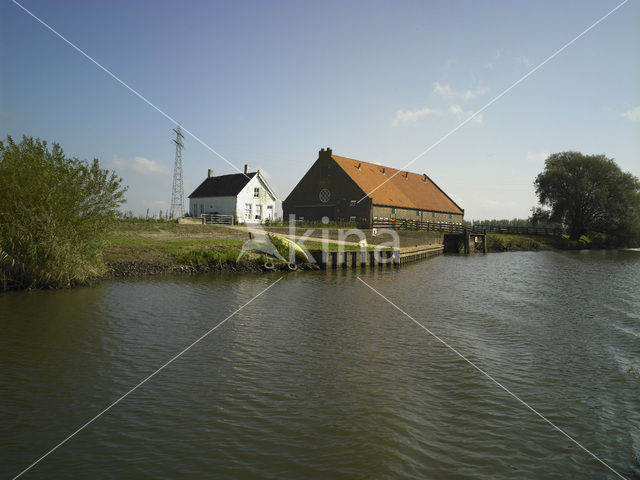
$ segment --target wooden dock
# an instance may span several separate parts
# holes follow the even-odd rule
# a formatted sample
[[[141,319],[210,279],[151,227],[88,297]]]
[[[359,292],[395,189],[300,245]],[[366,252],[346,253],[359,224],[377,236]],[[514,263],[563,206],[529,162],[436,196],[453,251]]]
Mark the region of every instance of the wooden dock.
[[[442,254],[444,250],[444,245],[440,244],[404,248],[393,250],[381,250],[377,251],[373,250],[351,250],[339,252],[325,251],[310,251],[319,266],[324,269],[382,267],[400,265],[421,260]]]

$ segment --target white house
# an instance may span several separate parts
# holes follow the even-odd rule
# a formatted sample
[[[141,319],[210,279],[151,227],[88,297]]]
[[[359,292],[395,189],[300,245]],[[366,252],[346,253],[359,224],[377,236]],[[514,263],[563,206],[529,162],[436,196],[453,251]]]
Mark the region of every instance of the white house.
[[[213,214],[234,215],[239,223],[262,223],[266,220],[273,220],[275,216],[275,206],[277,197],[260,172],[249,172],[249,166],[245,165],[243,173],[215,176],[212,170],[208,170],[208,176],[189,196],[189,212],[191,216],[198,217],[203,214]]]

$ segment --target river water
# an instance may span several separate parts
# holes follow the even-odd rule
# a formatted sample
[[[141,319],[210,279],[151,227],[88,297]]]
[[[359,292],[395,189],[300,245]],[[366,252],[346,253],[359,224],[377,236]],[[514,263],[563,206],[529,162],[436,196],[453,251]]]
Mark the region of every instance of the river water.
[[[509,479],[620,478],[357,279],[362,279],[627,479],[640,477],[640,251],[516,253],[439,257],[398,268],[365,271],[307,272],[291,273],[26,472],[21,478],[112,478],[349,479],[368,478]],[[278,278],[278,273],[247,276],[203,275],[106,282],[94,287],[63,291],[3,294],[0,298],[1,335],[0,340],[0,474],[8,479],[14,477]]]

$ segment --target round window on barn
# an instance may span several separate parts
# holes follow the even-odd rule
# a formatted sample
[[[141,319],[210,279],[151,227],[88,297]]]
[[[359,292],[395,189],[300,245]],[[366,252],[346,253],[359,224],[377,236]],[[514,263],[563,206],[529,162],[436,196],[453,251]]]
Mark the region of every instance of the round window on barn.
[[[327,189],[322,189],[319,193],[319,200],[323,203],[327,203],[329,200],[331,196],[331,194],[329,190]]]

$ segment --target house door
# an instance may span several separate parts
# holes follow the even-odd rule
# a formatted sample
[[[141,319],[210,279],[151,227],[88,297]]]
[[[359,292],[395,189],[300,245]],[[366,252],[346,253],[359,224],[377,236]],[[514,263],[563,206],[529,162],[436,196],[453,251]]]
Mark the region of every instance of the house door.
[[[267,205],[267,210],[266,219],[271,220],[273,220],[273,206],[269,205],[268,207]]]

